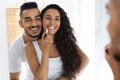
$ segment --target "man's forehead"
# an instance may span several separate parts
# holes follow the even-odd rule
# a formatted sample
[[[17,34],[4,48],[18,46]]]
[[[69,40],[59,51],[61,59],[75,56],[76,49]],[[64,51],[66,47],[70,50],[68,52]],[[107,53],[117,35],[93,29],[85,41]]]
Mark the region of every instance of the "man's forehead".
[[[120,16],[120,0],[110,0],[110,2],[108,4],[108,12],[109,10],[111,14],[111,10],[115,15]]]
[[[21,15],[21,18],[24,19],[29,19],[32,18],[30,19],[40,18],[40,14],[29,14],[27,15]]]

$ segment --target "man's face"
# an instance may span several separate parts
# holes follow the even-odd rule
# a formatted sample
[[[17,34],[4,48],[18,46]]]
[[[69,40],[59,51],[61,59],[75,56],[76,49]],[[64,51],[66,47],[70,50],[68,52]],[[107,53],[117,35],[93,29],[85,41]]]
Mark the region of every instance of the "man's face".
[[[21,16],[21,20],[19,22],[21,27],[24,28],[25,33],[30,37],[35,38],[37,38],[40,33],[42,28],[41,27],[41,21],[40,14],[38,9],[33,9],[35,8],[31,9],[28,9],[23,11]]]
[[[113,55],[115,58],[116,60],[116,57],[120,59],[120,8],[118,4],[116,4],[116,1],[118,0],[110,0],[110,2],[108,6],[108,8],[110,15],[110,19],[108,27],[108,31],[110,35],[112,46],[114,55],[113,53]]]

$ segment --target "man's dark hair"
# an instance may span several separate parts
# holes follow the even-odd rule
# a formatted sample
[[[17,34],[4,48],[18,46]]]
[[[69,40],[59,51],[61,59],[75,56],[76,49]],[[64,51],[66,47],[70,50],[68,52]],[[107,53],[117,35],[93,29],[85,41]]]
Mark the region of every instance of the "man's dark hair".
[[[35,8],[38,9],[38,6],[36,2],[28,2],[24,3],[22,6],[21,4],[20,11],[20,16],[21,16],[23,11],[29,9]]]

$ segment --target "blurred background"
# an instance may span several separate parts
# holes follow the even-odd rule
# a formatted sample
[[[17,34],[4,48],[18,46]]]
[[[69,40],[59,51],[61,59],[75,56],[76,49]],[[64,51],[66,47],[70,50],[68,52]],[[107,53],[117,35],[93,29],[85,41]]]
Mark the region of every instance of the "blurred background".
[[[96,0],[95,7],[96,5],[95,10],[95,69],[94,80],[113,80],[113,75],[111,69],[108,64],[105,58],[105,45],[107,45],[110,41],[109,35],[107,29],[107,27],[109,20],[110,17],[106,7],[107,3],[108,5],[109,0]]]

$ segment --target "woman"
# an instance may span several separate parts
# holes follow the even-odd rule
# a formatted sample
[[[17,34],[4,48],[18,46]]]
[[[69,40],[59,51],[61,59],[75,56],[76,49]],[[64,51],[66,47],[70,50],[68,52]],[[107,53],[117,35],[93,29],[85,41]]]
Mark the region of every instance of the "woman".
[[[43,29],[43,35],[40,35],[40,39],[31,43],[28,43],[25,48],[26,55],[28,62],[28,63],[33,74],[35,80],[76,80],[76,78],[78,74],[84,68],[88,62],[88,58],[87,57],[76,44],[76,39],[73,33],[72,32],[73,30],[71,26],[70,25],[69,18],[68,18],[66,13],[62,8],[55,4],[50,4],[41,11],[41,15],[40,13]]]

